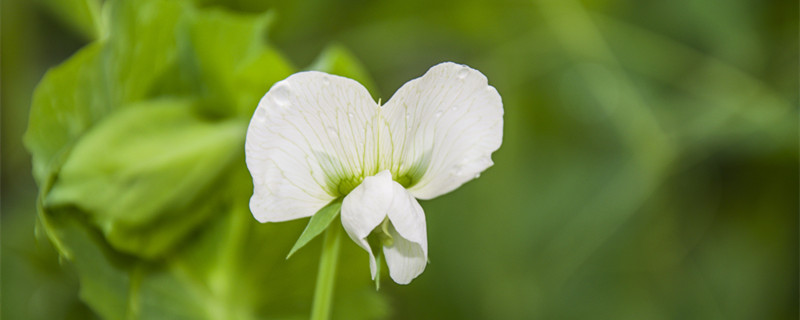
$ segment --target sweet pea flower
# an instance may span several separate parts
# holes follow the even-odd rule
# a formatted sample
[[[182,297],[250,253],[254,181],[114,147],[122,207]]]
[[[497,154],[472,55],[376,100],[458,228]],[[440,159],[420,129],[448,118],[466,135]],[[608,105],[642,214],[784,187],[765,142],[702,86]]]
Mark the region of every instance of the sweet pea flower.
[[[408,284],[426,268],[428,252],[425,214],[416,199],[431,199],[451,191],[474,178],[493,164],[490,156],[502,143],[503,109],[500,95],[483,74],[465,65],[446,62],[432,67],[422,77],[406,82],[383,107],[375,102],[363,86],[351,79],[314,71],[296,73],[272,86],[259,103],[248,128],[245,147],[247,165],[253,177],[254,193],[250,201],[250,210],[259,222],[279,222],[312,216],[328,204],[341,199],[341,223],[349,237],[368,253],[372,279],[376,277],[377,263],[376,256],[381,248],[393,280],[400,284]]]

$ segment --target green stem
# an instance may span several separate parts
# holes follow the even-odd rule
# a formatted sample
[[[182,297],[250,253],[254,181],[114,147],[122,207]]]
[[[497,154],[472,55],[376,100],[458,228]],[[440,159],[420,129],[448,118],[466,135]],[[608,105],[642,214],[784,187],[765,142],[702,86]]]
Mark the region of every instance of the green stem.
[[[311,317],[312,320],[325,320],[329,319],[332,301],[336,270],[341,242],[340,231],[341,227],[337,224],[330,225],[326,233],[321,255],[314,296]]]

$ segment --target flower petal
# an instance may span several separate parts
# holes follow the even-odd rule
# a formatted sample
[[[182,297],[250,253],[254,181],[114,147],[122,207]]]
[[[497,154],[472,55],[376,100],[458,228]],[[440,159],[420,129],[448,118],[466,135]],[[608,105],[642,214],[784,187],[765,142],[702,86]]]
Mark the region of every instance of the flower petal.
[[[376,259],[369,245],[367,238],[374,229],[388,216],[390,221],[389,232],[393,240],[393,245],[384,248],[391,275],[395,282],[406,284],[421,273],[427,260],[427,239],[425,218],[422,208],[412,196],[398,183],[392,180],[391,174],[387,169],[375,175],[367,178],[348,195],[344,198],[341,216],[343,227],[354,242],[368,252],[370,259],[370,268],[373,280],[376,275]]]
[[[394,197],[388,213],[391,224],[389,228],[389,233],[393,240],[391,246],[384,247],[383,251],[390,273],[391,278],[398,284],[407,284],[424,271],[427,263],[427,241],[426,222],[423,210],[415,198],[398,183],[394,183]]]
[[[344,198],[341,211],[341,218],[343,227],[352,240],[369,253],[370,259],[370,268],[373,280],[376,275],[376,263],[375,258],[366,238],[387,216],[392,204],[395,190],[394,186],[398,184],[392,180],[391,172],[384,170],[376,175],[367,177]]]
[[[389,232],[393,239],[393,245],[384,247],[383,251],[390,273],[391,278],[398,284],[408,284],[415,278],[424,271],[427,263],[427,248],[419,243],[411,241],[405,238],[392,226],[390,226]]]
[[[501,98],[494,87],[488,85],[486,77],[478,71],[464,65],[447,62],[432,67],[426,74],[403,85],[381,110],[391,135],[381,137],[381,154],[391,154],[391,158],[382,160],[384,167],[389,168],[395,175],[411,177],[409,192],[417,198],[430,199],[453,190],[462,184],[474,178],[481,172],[492,165],[491,153],[498,149],[502,141],[503,111]]]
[[[275,84],[261,100],[250,123],[245,144],[246,161],[254,182],[254,193],[249,204],[254,215],[260,222],[273,222],[290,220],[310,216],[334,199],[342,195],[340,188],[344,181],[367,172],[375,172],[377,163],[377,133],[378,107],[364,87],[352,80],[319,72],[308,71],[295,74]]]
[[[421,247],[426,261],[427,259],[427,240],[426,221],[423,209],[419,204],[416,199],[399,184],[395,182],[393,186],[393,191],[394,197],[388,212],[388,216],[392,226],[402,238],[415,243]]]

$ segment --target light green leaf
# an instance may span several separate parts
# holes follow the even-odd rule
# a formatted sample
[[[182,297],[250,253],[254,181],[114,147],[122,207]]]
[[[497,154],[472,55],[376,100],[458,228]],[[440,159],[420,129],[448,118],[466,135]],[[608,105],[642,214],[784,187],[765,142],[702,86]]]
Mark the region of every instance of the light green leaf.
[[[169,71],[176,59],[176,49],[174,32],[165,31],[174,29],[177,18],[184,10],[180,2],[161,0],[144,1],[115,1],[107,3],[105,20],[109,22],[109,31],[113,36],[95,42],[82,49],[71,59],[48,72],[36,88],[33,97],[29,125],[23,141],[33,157],[34,175],[41,186],[50,172],[57,170],[64,155],[68,153],[73,143],[91,126],[121,105],[145,99],[163,73]]]
[[[191,214],[185,214],[196,202],[216,189],[212,186],[237,158],[241,158],[245,125],[242,121],[209,122],[192,114],[192,103],[184,100],[155,100],[128,107],[116,113],[93,128],[77,143],[60,171],[59,177],[45,201],[46,206],[52,207],[72,205],[85,210],[116,249],[149,257],[158,255],[181,238],[212,212],[205,208],[194,208]]]
[[[100,71],[102,45],[95,43],[84,48],[63,64],[48,71],[37,87],[34,92],[28,128],[24,137],[25,146],[32,154],[34,176],[41,187],[44,183],[48,175],[60,166],[59,161],[71,146],[74,140],[106,113],[110,102],[105,90],[96,90],[105,86],[103,76]]]
[[[341,210],[342,199],[337,199],[321,209],[310,218],[308,224],[286,258],[288,259],[298,250],[306,245],[310,241],[323,232],[339,214]]]

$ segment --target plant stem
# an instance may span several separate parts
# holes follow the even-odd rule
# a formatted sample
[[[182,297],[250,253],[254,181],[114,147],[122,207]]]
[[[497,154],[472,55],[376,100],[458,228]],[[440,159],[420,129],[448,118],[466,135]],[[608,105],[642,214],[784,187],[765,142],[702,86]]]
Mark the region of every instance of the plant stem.
[[[337,223],[329,226],[326,232],[325,238],[321,254],[313,302],[311,317],[312,320],[325,320],[329,319],[335,282],[335,277],[341,241],[340,232],[341,227]]]

